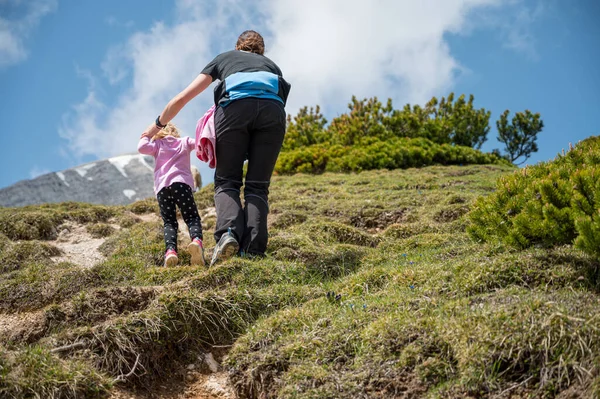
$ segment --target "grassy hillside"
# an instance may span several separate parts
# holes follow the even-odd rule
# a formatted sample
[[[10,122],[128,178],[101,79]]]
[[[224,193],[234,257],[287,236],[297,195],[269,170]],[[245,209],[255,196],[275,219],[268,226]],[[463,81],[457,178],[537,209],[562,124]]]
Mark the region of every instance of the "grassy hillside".
[[[240,398],[536,397],[563,398],[596,397],[600,396],[600,282],[598,262],[569,245],[553,248],[535,247],[519,251],[497,244],[476,242],[467,237],[465,215],[477,197],[494,191],[495,179],[514,170],[502,165],[472,165],[344,174],[302,175],[275,178],[271,191],[269,258],[261,260],[233,259],[211,269],[192,267],[162,268],[163,242],[154,199],[123,207],[103,207],[75,203],[0,210],[0,397],[107,397],[122,389],[152,389],[166,381],[185,386],[180,370],[204,351],[229,351],[224,360],[231,385]],[[83,226],[90,235],[107,238],[100,250],[106,258],[93,266],[61,261],[60,237],[66,227]],[[206,247],[213,248],[212,186],[195,195],[204,221]],[[183,264],[190,258],[181,250]]]

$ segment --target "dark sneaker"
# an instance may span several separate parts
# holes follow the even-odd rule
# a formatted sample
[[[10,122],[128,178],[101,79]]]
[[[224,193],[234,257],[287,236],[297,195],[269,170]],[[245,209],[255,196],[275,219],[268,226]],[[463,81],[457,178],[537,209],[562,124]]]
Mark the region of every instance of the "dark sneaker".
[[[204,250],[202,240],[199,238],[194,238],[188,246],[188,251],[191,256],[191,265],[198,265],[205,266]]]
[[[231,257],[239,251],[239,244],[233,235],[230,227],[227,233],[222,235],[219,241],[215,247],[213,253],[212,259],[210,265],[212,266],[220,261],[225,260]]]
[[[176,250],[170,249],[166,251],[165,256],[165,261],[164,265],[167,267],[171,267],[176,266],[178,262],[178,258]]]

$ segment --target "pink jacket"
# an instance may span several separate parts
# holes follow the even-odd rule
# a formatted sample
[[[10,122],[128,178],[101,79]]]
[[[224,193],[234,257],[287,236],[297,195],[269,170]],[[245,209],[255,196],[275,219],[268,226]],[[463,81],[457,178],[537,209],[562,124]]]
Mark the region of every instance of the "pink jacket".
[[[207,162],[209,167],[215,169],[217,160],[215,147],[216,145],[216,139],[214,121],[214,115],[216,108],[214,104],[204,115],[197,123],[196,132],[196,139],[195,144],[196,154],[199,159],[204,162]]]
[[[154,141],[144,137],[140,139],[138,146],[138,153],[155,156],[154,185],[155,195],[163,188],[167,187],[176,182],[180,182],[189,185],[193,190],[194,184],[194,180],[190,168],[190,153],[194,148],[194,141],[189,137],[176,138],[168,135],[167,137]]]

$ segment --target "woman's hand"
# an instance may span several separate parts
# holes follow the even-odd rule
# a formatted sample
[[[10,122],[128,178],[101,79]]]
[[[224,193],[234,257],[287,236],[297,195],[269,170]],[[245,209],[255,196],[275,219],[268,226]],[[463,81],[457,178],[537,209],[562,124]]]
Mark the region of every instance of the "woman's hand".
[[[156,125],[157,124],[153,123],[152,124],[148,126],[144,132],[142,134],[140,138],[145,138],[143,137],[151,138],[157,134],[160,130]]]
[[[212,82],[212,76],[200,73],[192,83],[170,101],[160,115],[160,121],[165,125],[175,117],[179,112],[188,102],[207,88]],[[157,134],[160,130],[154,123],[145,128],[147,129],[142,133],[141,138],[148,137],[146,138],[151,138]]]

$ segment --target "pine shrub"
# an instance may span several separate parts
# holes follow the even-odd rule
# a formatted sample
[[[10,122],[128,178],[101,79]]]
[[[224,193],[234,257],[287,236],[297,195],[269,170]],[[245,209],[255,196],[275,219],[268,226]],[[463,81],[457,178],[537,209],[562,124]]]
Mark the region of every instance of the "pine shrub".
[[[498,240],[519,248],[524,248],[534,245],[550,246],[572,244],[589,254],[600,258],[600,160],[600,137],[594,136],[581,142],[565,154],[557,156],[553,161],[545,162],[519,170],[498,180],[496,190],[492,195],[478,199],[469,216],[471,222],[468,230],[473,238],[486,241]]]
[[[424,138],[393,137],[384,141],[376,137],[365,137],[354,145],[343,146],[339,144],[322,143],[281,152],[275,170],[279,174],[285,175],[299,173],[319,174],[325,172],[356,172],[379,169],[388,169],[388,170],[427,166],[435,164],[449,165],[476,164],[510,164],[505,159],[490,153],[484,153],[469,147],[446,144],[438,144]]]

